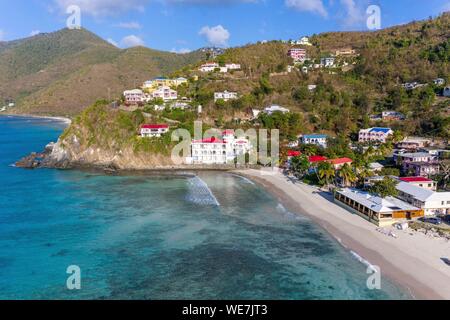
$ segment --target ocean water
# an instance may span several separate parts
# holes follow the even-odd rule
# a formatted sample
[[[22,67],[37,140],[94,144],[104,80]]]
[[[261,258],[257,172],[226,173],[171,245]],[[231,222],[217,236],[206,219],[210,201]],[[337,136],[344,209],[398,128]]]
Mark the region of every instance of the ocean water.
[[[109,176],[97,172],[49,170],[26,170],[10,166],[13,162],[32,151],[40,151],[50,141],[55,141],[65,125],[58,122],[39,119],[0,117],[0,299],[408,299],[408,295],[386,279],[382,278],[382,290],[368,290],[366,284],[366,267],[326,233],[307,218],[287,210],[262,188],[247,179],[226,173],[207,173],[196,176],[147,176],[143,175]],[[75,264],[81,268],[81,290],[68,290],[66,268]]]

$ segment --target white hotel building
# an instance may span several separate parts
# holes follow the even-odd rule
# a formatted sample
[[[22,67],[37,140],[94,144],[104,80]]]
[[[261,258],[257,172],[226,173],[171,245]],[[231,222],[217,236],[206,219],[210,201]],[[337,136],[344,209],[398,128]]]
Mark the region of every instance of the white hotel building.
[[[242,138],[236,138],[233,130],[227,130],[222,133],[222,139],[220,139],[213,137],[200,140],[193,140],[191,144],[191,157],[186,158],[186,163],[190,164],[223,165],[234,161],[236,157],[243,155],[251,151],[252,147],[248,139]]]

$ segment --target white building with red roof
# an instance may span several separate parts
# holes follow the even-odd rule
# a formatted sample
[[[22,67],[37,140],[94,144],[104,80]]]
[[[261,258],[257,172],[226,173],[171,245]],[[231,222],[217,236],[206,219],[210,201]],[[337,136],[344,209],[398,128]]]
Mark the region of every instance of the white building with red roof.
[[[233,130],[225,130],[222,134],[221,138],[214,137],[197,140],[192,140],[191,145],[191,156],[185,160],[189,164],[196,164],[219,165],[226,164],[234,161],[236,157],[244,155],[250,152],[252,148],[250,141],[248,139],[240,137],[236,137]]]
[[[150,138],[157,137],[161,137],[161,136],[169,131],[169,125],[165,124],[142,124],[140,130],[141,137],[152,137]]]
[[[402,177],[398,179],[403,182],[404,182],[423,188],[434,191],[436,191],[437,186],[436,182],[432,180],[425,177],[417,176],[413,177]]]

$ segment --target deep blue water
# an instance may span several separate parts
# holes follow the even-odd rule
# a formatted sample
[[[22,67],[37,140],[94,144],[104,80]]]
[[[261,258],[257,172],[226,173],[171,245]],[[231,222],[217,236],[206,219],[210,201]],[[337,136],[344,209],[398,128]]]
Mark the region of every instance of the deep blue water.
[[[387,299],[409,298],[406,294],[386,280],[382,280],[382,290],[370,290],[366,288],[366,267],[354,258],[327,234],[306,218],[287,211],[266,191],[245,179],[227,173],[203,174],[199,177],[161,177],[137,175],[123,176],[107,176],[93,172],[49,170],[25,170],[9,166],[16,160],[32,151],[40,151],[50,141],[55,141],[63,128],[63,124],[47,120],[0,117],[0,298],[5,299]],[[72,292],[66,288],[66,270],[69,265],[79,265],[82,273],[82,290]]]

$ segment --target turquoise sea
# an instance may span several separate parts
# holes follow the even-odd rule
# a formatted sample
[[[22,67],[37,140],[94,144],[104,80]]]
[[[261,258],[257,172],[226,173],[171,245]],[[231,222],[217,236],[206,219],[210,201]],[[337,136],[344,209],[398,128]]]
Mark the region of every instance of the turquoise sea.
[[[142,175],[108,176],[98,172],[47,170],[23,170],[10,165],[31,151],[41,151],[49,141],[55,141],[64,127],[63,123],[46,119],[0,117],[0,299],[408,299],[408,295],[383,277],[381,290],[369,290],[366,286],[366,267],[320,228],[305,217],[288,211],[273,197],[262,188],[248,180],[228,173],[206,173],[199,176],[148,176]],[[66,286],[66,268],[74,264],[81,268],[81,290],[69,291]]]

